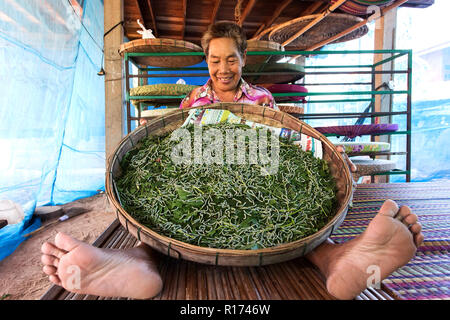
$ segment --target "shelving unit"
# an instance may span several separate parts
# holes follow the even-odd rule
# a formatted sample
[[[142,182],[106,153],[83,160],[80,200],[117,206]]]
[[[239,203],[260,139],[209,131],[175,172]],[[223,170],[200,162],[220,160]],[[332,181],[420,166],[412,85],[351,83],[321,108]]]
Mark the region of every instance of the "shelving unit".
[[[377,175],[405,175],[407,183],[411,179],[411,100],[412,68],[412,50],[353,50],[349,51],[271,51],[246,52],[248,55],[292,56],[329,55],[337,54],[348,55],[369,55],[382,54],[391,56],[375,64],[353,65],[323,65],[319,66],[305,65],[305,77],[297,83],[310,89],[308,93],[273,93],[273,97],[298,96],[311,97],[307,104],[338,103],[347,103],[362,102],[371,103],[372,107],[369,112],[321,113],[314,113],[296,114],[295,116],[305,121],[316,119],[332,119],[357,118],[361,117],[370,118],[372,123],[376,123],[377,118],[402,115],[406,116],[406,130],[374,135],[371,135],[371,141],[375,141],[375,136],[384,135],[406,135],[406,151],[398,151],[382,152],[370,154],[372,158],[380,156],[402,155],[406,156],[405,170],[392,170],[388,172],[377,173]],[[192,55],[204,55],[200,52],[184,52],[182,53],[124,53],[126,85],[127,131],[131,132],[131,121],[138,121],[141,117],[141,107],[137,108],[137,116],[131,116],[131,100],[144,100],[173,99],[176,106],[184,96],[130,96],[130,79],[175,77],[187,79],[194,77],[210,77],[206,67],[165,68],[143,67],[136,65],[139,74],[130,74],[129,61],[133,62],[133,56],[169,56]],[[401,95],[405,97],[405,111],[374,112],[375,99],[376,95]],[[375,74],[393,74],[406,75],[406,83],[404,90],[381,90],[375,87]],[[344,75],[370,75],[370,81],[346,82],[329,82],[307,83],[308,75],[334,75],[338,78]],[[377,67],[405,56],[407,60],[407,68],[400,70],[376,70]],[[314,91],[310,88],[318,88],[318,86],[350,86],[344,91]],[[280,72],[254,72],[252,73],[243,73],[243,76],[270,75],[276,77]],[[359,90],[354,88],[362,85],[370,86],[371,90]],[[328,96],[339,96],[339,99],[319,99]],[[180,71],[180,73],[164,73],[168,71]],[[291,102],[300,104],[303,102]],[[337,136],[331,134],[326,136]]]

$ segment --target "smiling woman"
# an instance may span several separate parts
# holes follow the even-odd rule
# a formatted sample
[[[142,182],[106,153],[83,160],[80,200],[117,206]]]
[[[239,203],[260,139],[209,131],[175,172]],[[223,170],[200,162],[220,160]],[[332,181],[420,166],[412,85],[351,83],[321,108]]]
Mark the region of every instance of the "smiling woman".
[[[181,103],[181,108],[185,108],[204,105],[221,102],[234,102],[254,104],[265,106],[277,109],[274,99],[271,94],[267,89],[251,85],[245,82],[242,78],[242,69],[245,65],[246,59],[247,41],[244,33],[241,27],[231,22],[219,22],[210,26],[202,38],[202,46],[206,56],[206,60],[208,67],[210,78],[205,85],[196,89],[189,93]]]
[[[207,61],[210,75],[213,80],[213,88],[217,95],[224,101],[233,99],[235,94],[236,89],[240,80],[242,72],[242,67],[244,66],[245,52],[243,57],[237,49],[233,39],[229,38],[219,38],[211,40],[209,48],[209,53],[207,57]]]

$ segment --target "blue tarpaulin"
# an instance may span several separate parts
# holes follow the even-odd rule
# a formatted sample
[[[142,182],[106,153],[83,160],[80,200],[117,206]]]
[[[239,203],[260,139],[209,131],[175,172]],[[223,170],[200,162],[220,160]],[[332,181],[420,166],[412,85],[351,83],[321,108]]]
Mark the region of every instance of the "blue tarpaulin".
[[[72,0],[2,0],[0,4],[0,164],[0,200],[9,199],[22,206],[26,218],[20,223],[0,228],[0,260],[12,253],[24,239],[23,235],[39,227],[41,221],[31,219],[36,206],[62,204],[95,194],[104,187],[105,153],[104,78],[96,74],[102,66],[103,30],[103,0],[80,1]]]

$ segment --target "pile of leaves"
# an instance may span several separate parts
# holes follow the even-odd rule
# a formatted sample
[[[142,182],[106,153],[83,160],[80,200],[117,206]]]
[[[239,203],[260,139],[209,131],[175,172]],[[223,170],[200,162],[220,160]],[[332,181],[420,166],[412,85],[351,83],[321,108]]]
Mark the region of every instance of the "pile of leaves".
[[[149,137],[141,140],[139,144],[125,155],[121,162],[123,173],[116,183],[118,193],[122,207],[140,223],[162,235],[188,243],[206,247],[229,249],[255,249],[271,247],[304,238],[320,230],[333,216],[336,203],[334,180],[329,172],[327,162],[314,157],[311,152],[305,152],[285,139],[279,139],[279,160],[278,169],[275,174],[261,175],[261,165],[255,164],[213,164],[175,164],[171,158],[171,152],[178,141],[170,139],[170,134],[159,137]],[[203,130],[213,128],[223,131],[243,125],[217,124],[218,125],[203,126]],[[188,126],[189,132],[194,133],[194,126]]]

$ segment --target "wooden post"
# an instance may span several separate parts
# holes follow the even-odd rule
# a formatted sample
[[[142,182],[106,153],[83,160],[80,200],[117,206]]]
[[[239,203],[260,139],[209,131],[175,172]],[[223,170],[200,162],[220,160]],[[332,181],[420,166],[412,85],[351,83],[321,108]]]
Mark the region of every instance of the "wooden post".
[[[110,32],[104,37],[104,56],[105,62],[104,66],[105,72],[105,154],[107,161],[122,138],[123,126],[123,100],[124,102],[123,89],[124,82],[123,75],[123,61],[119,53],[119,49],[124,37],[123,27],[120,23]],[[104,29],[106,33],[110,29],[123,20],[123,0],[108,0],[104,2]]]
[[[374,50],[388,50],[395,49],[396,22],[397,18],[397,10],[396,8],[387,12],[376,21],[375,40]],[[375,103],[374,112],[391,112],[393,104],[393,95],[375,95]],[[393,78],[393,74],[376,74],[374,87],[376,89],[385,91],[390,89],[382,85],[388,84]],[[394,61],[390,61],[374,68],[377,71],[383,71],[394,70]],[[380,136],[373,137],[372,141],[391,143],[391,135],[382,135]],[[385,117],[373,118],[372,122],[377,121],[377,123],[389,123],[392,121],[392,117]],[[391,56],[390,54],[374,54],[374,63],[376,63]],[[377,176],[375,181],[379,183],[389,182],[389,176]],[[390,158],[390,156],[381,156],[381,158]]]

